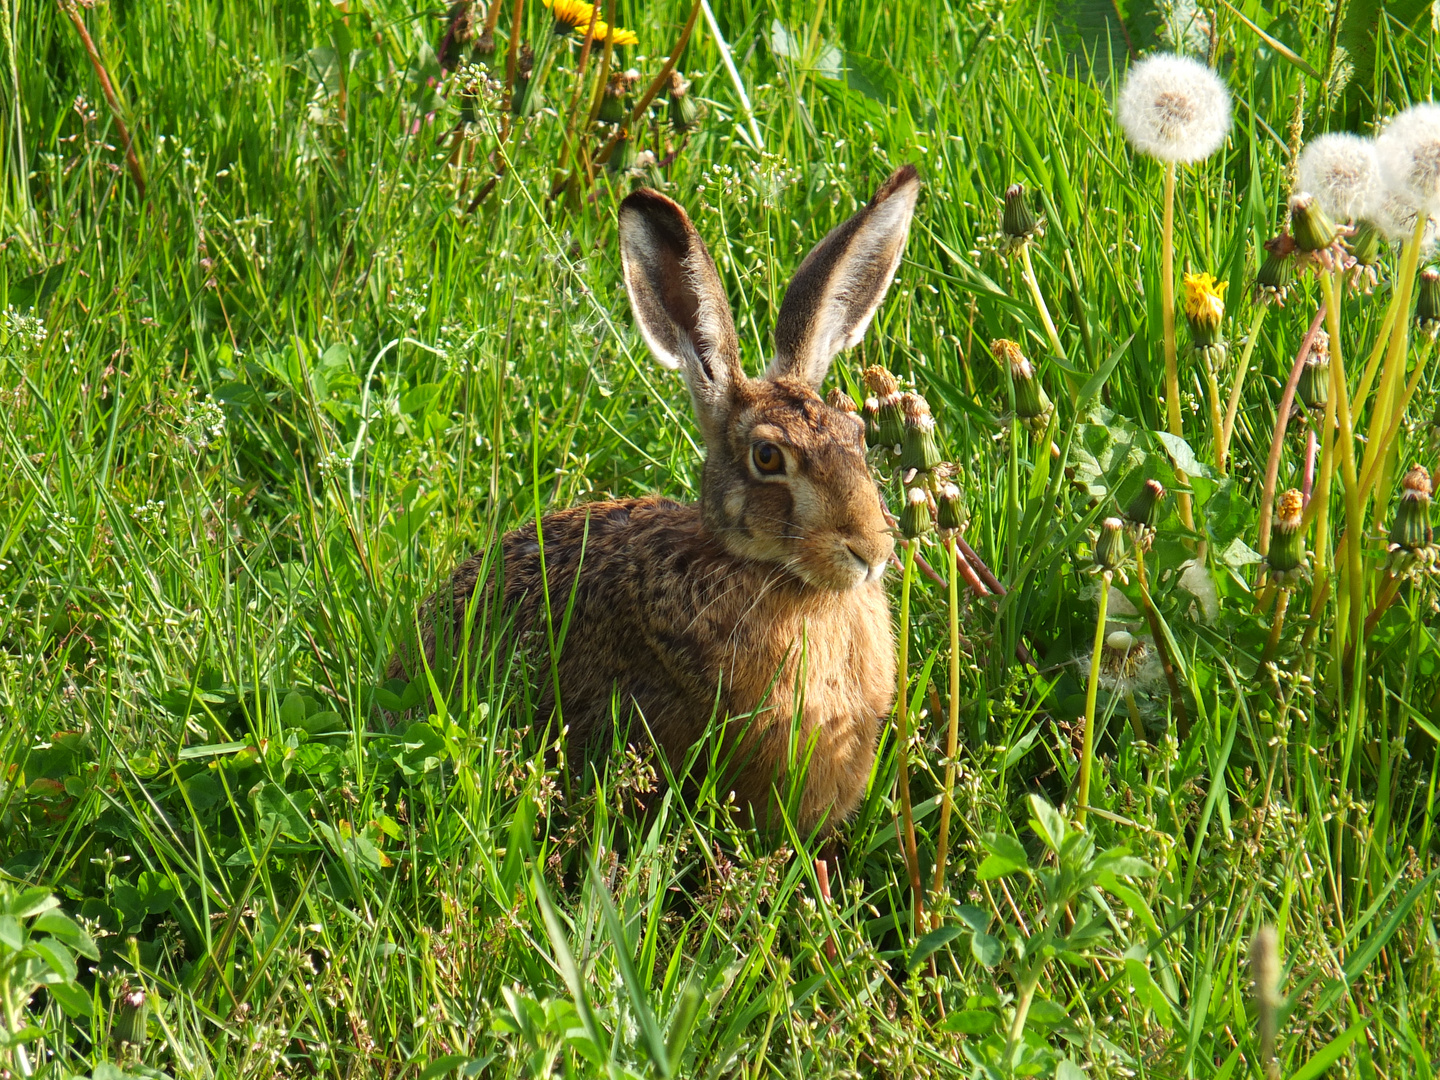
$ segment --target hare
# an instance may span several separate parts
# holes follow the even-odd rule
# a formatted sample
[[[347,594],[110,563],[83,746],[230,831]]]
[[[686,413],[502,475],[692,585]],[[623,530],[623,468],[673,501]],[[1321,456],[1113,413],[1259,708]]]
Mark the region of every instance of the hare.
[[[610,742],[611,723],[637,714],[676,770],[716,717],[724,726],[725,788],[772,826],[794,770],[805,768],[796,827],[832,832],[859,804],[869,780],[881,719],[889,712],[895,692],[893,633],[883,575],[894,544],[876,484],[867,469],[863,426],[856,415],[828,406],[817,394],[836,353],[858,343],[890,285],[904,249],[919,187],[913,166],[895,171],[865,208],[832,231],[802,262],[783,300],[775,332],[776,355],[761,378],[745,376],[728,301],[709,252],[681,207],[656,191],[641,188],[622,200],[618,224],[624,280],[638,327],[657,360],[685,377],[706,451],[699,503],[687,505],[656,496],[594,502],[553,513],[503,536],[503,606],[515,615],[516,631],[548,642],[574,600],[556,670],[546,672],[540,716],[550,715],[557,686],[573,767]],[[482,553],[459,565],[448,587],[457,640],[485,560]],[[434,655],[434,628],[424,632],[426,655]],[[404,671],[398,656],[390,674]]]

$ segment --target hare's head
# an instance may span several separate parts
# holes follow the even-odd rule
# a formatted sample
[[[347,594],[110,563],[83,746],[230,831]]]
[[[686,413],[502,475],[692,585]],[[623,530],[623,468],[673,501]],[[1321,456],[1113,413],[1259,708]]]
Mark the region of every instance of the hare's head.
[[[889,286],[903,252],[919,186],[913,166],[894,172],[865,208],[830,233],[802,262],[784,298],[775,328],[775,357],[761,378],[748,379],[742,367],[734,322],[711,256],[683,210],[667,197],[647,188],[628,195],[619,209],[619,228],[624,276],[633,311],[646,342],[663,365],[683,370],[707,451],[701,502],[707,525],[735,555],[786,566],[802,580],[817,587],[845,590],[879,578],[894,547],[876,486],[866,467],[863,426],[856,416],[828,406],[817,394],[836,353],[859,342]]]

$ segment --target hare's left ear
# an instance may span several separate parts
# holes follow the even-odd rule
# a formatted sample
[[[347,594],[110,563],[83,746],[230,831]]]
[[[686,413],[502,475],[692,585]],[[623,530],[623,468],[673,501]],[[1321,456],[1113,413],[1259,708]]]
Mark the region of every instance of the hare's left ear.
[[[768,379],[797,378],[818,389],[837,353],[859,342],[890,285],[903,253],[920,185],[914,165],[906,165],[890,176],[865,208],[830,232],[801,263],[784,297],[775,331],[776,354],[765,375]]]

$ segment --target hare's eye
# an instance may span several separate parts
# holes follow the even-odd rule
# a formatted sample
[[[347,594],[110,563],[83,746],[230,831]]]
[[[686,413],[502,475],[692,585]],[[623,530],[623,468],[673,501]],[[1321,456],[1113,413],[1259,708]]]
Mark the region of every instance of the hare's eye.
[[[766,441],[760,441],[752,445],[752,460],[758,472],[765,475],[778,475],[783,473],[785,469],[785,461],[783,453],[776,444]]]

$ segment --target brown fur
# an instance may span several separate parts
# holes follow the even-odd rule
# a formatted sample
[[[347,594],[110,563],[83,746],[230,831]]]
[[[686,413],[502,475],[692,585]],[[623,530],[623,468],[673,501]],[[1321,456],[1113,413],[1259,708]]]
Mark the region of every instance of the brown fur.
[[[613,708],[623,720],[636,708],[674,768],[701,738],[713,714],[726,721],[725,746],[733,754],[723,782],[763,820],[775,825],[773,790],[783,794],[797,765],[807,763],[797,825],[803,831],[840,823],[859,803],[868,782],[880,723],[895,696],[893,635],[882,573],[894,544],[864,458],[863,430],[855,417],[827,406],[815,393],[830,358],[779,356],[765,379],[747,379],[740,367],[733,326],[708,254],[682,210],[655,192],[639,192],[622,204],[621,233],[632,306],[653,351],[684,369],[708,448],[699,504],[684,505],[659,497],[593,502],[543,517],[544,575],[534,522],[503,537],[504,605],[535,656],[545,661],[573,594],[573,611],[556,670],[542,678],[541,715],[549,715],[557,682],[573,765],[608,745]],[[887,287],[905,237],[888,223],[885,235],[866,238],[862,220],[882,199],[878,195],[833,248],[864,248],[861,256],[834,252],[829,258],[848,293],[837,314],[786,302],[788,320],[811,319],[817,326],[784,329],[789,341],[842,340],[869,320]],[[455,570],[450,586],[457,639],[484,560],[477,555]],[[763,441],[781,447],[786,465],[781,475],[762,474],[751,453]],[[907,197],[901,228],[908,225],[914,172],[891,179],[881,195]],[[434,632],[425,630],[426,656],[434,655]],[[404,671],[397,656],[390,674]]]

